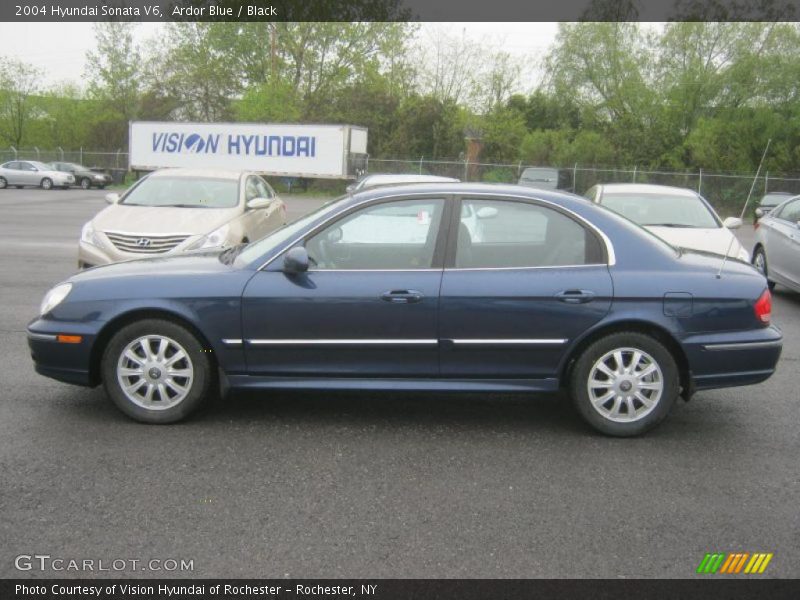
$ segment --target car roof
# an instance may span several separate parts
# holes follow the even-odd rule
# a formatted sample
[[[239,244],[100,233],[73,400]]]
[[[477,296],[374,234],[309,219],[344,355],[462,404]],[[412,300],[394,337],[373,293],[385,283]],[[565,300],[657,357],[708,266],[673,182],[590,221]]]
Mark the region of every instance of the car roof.
[[[372,185],[386,185],[394,183],[410,183],[419,182],[423,183],[434,182],[460,182],[455,178],[422,174],[372,174],[365,177],[363,181]]]
[[[453,182],[442,182],[440,183],[415,183],[369,188],[354,193],[351,197],[353,203],[390,196],[414,195],[431,194],[431,196],[453,195],[466,196],[472,195],[481,196],[492,195],[521,197],[549,201],[565,205],[573,203],[584,206],[593,206],[584,198],[565,191],[534,188],[512,184],[475,183]]]
[[[248,171],[233,170],[215,169],[201,169],[179,168],[168,168],[152,172],[148,177],[170,177],[193,178],[216,179],[222,179],[239,180],[243,175],[252,173]]]
[[[692,190],[678,187],[649,184],[619,183],[612,183],[610,184],[599,184],[602,188],[604,193],[609,192],[643,194],[668,194],[677,196],[692,197],[696,198],[698,194]]]

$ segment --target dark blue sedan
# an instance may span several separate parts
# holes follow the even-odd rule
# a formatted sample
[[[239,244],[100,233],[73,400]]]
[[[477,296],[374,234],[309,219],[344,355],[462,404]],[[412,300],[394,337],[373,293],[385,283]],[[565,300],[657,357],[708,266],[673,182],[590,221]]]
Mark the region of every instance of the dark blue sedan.
[[[623,436],[640,434],[663,420],[679,396],[687,399],[697,390],[759,383],[772,375],[781,352],[782,333],[770,323],[771,301],[765,278],[750,265],[713,255],[678,250],[619,215],[571,195],[519,187],[445,183],[384,188],[341,198],[256,242],[219,253],[131,261],[87,270],[54,287],[44,298],[40,316],[28,325],[28,338],[37,372],[61,381],[91,386],[103,383],[112,401],[131,418],[150,423],[170,423],[186,417],[210,396],[228,389],[373,389],[553,392],[568,389],[581,415],[600,432]]]

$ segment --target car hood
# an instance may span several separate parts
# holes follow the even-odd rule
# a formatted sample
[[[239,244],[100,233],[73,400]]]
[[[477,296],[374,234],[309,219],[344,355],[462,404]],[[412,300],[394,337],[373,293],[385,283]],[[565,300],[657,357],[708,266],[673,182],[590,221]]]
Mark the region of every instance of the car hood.
[[[77,283],[105,279],[118,279],[124,277],[145,277],[149,278],[160,277],[172,278],[181,275],[196,275],[206,273],[215,273],[228,272],[235,269],[229,263],[221,260],[219,250],[169,256],[138,259],[125,261],[91,268],[79,272],[72,276],[68,281]]]
[[[716,228],[695,228],[647,226],[647,229],[670,244],[677,247],[707,252],[724,256],[727,252],[730,257],[738,258],[745,261],[749,260],[749,254],[738,241],[730,230],[724,227]]]
[[[240,214],[239,207],[229,209],[127,206],[123,204],[114,204],[104,209],[94,217],[92,224],[96,230],[139,235],[168,235],[175,234],[190,235],[207,234],[233,219]]]

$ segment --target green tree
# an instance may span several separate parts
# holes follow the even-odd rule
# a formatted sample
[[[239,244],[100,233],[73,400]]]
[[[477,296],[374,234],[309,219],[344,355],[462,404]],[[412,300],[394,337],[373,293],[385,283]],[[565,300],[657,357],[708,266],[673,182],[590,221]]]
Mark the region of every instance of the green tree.
[[[88,53],[86,74],[89,84],[88,89],[89,97],[97,102],[98,111],[93,127],[92,142],[102,148],[115,148],[127,146],[128,122],[137,118],[140,114],[144,79],[142,54],[134,39],[135,22],[112,22],[95,23],[96,48]]]
[[[25,139],[26,130],[34,116],[35,109],[34,96],[39,89],[40,83],[41,71],[29,64],[13,59],[5,59],[0,56],[0,137],[8,144],[20,147]]]

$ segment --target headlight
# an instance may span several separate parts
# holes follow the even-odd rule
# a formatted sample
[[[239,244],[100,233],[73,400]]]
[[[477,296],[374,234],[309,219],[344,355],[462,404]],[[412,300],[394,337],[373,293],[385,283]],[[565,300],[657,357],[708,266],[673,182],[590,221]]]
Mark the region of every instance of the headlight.
[[[94,178],[95,179],[100,180],[104,179],[105,176],[101,174],[97,174],[93,176]]]
[[[86,223],[83,227],[81,231],[81,235],[80,240],[85,243],[97,246],[101,245],[94,229],[91,221]]]
[[[223,247],[227,239],[230,229],[229,224],[225,224],[197,241],[187,248],[187,250],[192,250],[212,248]]]
[[[56,286],[46,293],[40,307],[40,315],[44,315],[50,312],[64,300],[70,292],[72,288],[72,283],[64,283]]]

